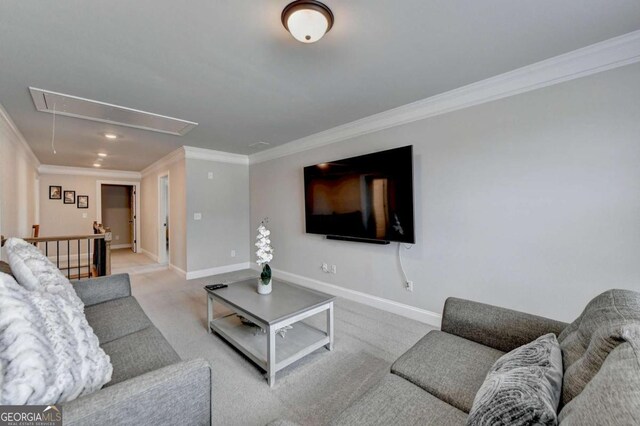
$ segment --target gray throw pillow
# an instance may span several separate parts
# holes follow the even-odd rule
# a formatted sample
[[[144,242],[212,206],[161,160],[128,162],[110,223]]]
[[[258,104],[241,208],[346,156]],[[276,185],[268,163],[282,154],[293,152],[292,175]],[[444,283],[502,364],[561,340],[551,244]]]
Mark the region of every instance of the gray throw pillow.
[[[547,334],[500,357],[490,369],[484,382],[477,393],[466,425],[557,425],[557,409],[559,402],[562,383],[562,356],[555,334]]]

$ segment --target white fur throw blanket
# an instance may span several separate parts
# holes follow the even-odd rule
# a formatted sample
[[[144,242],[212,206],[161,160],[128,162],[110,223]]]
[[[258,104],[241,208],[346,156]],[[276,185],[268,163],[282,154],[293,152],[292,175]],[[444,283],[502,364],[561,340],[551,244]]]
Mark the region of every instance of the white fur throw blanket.
[[[63,297],[80,310],[84,311],[84,305],[75,292],[70,282],[62,273],[36,246],[18,238],[10,238],[5,242],[5,247],[10,267],[19,284],[31,291],[44,291],[53,294],[57,294]]]
[[[11,239],[6,243],[9,262],[22,286],[9,275],[0,274],[0,405],[43,404],[47,405],[69,401],[99,389],[111,379],[112,369],[109,358],[99,346],[98,340],[84,315],[82,302],[75,293],[71,284],[37,248],[21,240]],[[28,271],[37,279],[26,285],[22,283]]]

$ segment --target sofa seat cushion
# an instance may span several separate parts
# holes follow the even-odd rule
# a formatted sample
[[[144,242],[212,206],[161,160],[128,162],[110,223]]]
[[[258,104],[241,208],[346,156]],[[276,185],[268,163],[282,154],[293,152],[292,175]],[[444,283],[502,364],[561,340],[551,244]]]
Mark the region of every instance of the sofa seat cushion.
[[[564,371],[561,406],[565,405],[578,395],[597,373],[610,352],[616,347],[629,339],[640,326],[640,293],[628,290],[613,289],[605,292],[594,298],[585,308],[581,315],[562,332],[558,338],[562,350]]]
[[[435,425],[439,426],[464,425],[467,418],[467,414],[435,397],[419,387],[396,375],[388,374],[378,385],[368,391],[359,399],[339,415],[331,424],[335,426],[376,425],[384,426],[389,425],[401,426],[406,425]]]
[[[141,330],[124,336],[102,345],[105,352],[110,356],[113,367],[112,379],[106,386],[112,385],[157,369],[179,362],[181,359],[155,326],[151,326]]]
[[[101,345],[115,340],[122,337],[142,330],[152,325],[149,319],[133,296],[116,299],[90,306],[85,308],[85,316],[96,334]]]
[[[391,372],[406,379],[447,403],[467,413],[471,410],[476,393],[483,383],[488,371],[504,352],[471,341],[454,335],[439,331],[431,331],[404,354],[392,365]]]

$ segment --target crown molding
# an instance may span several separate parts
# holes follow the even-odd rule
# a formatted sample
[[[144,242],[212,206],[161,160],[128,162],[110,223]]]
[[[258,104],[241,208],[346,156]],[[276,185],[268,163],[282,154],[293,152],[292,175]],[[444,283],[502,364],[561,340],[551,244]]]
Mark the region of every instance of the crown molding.
[[[175,162],[179,161],[185,158],[185,152],[182,146],[153,163],[141,171],[141,176],[143,177],[153,173],[166,170],[166,168]]]
[[[250,164],[263,162],[349,139],[370,133],[440,115],[503,98],[527,92],[638,62],[640,61],[640,30],[629,33],[551,58],[471,84],[358,120],[302,138],[250,155]]]
[[[184,146],[185,158],[190,159],[195,159],[213,161],[237,164],[242,164],[249,165],[249,157],[246,155],[237,154],[219,151],[207,149],[188,146]]]
[[[33,151],[20,131],[15,124],[2,104],[0,104],[0,119],[6,126],[15,137],[15,139],[11,138],[13,142],[17,141],[18,148],[22,151],[33,166],[36,170],[40,166],[40,162],[33,152]]]
[[[195,159],[249,165],[249,156],[231,153],[187,146],[184,146],[179,148],[142,170],[141,174],[143,177],[156,172],[163,171],[170,165],[175,162],[185,159]]]
[[[142,176],[140,172],[125,171],[104,169],[85,168],[53,165],[49,165],[43,164],[38,167],[38,171],[41,175],[45,174],[64,175],[82,176],[103,177],[123,179],[129,179],[140,180]]]

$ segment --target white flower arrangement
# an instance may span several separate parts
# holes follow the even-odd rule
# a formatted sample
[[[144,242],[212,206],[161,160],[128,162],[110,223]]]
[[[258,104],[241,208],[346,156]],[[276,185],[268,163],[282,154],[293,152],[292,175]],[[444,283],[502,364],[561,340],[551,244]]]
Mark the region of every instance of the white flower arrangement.
[[[273,250],[269,236],[272,233],[267,229],[265,225],[268,221],[268,219],[264,219],[261,223],[257,230],[258,232],[255,245],[258,248],[256,252],[257,260],[257,264],[263,267],[261,275],[261,280],[262,284],[267,285],[271,282],[271,270],[269,263],[273,258]]]

